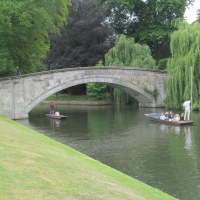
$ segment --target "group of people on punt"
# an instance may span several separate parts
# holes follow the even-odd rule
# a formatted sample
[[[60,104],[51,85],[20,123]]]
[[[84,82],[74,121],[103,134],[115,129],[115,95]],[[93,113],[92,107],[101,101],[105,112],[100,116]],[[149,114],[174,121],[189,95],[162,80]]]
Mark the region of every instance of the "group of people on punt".
[[[183,112],[180,117],[179,114],[175,114],[175,116],[172,111],[167,112],[164,114],[163,112],[160,117],[161,120],[176,121],[190,120],[190,105],[192,101],[192,96],[190,100],[186,100],[183,104],[183,107],[185,111],[185,115]]]
[[[183,121],[184,119],[184,114],[182,113],[181,115],[177,114],[174,115],[172,111],[168,111],[170,112],[162,113],[160,117],[161,120],[174,121]]]

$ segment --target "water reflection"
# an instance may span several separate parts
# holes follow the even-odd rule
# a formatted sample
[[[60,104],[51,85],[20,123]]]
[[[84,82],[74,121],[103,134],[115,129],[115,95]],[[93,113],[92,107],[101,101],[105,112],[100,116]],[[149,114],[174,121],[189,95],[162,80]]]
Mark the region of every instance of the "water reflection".
[[[175,134],[184,134],[185,136],[185,144],[184,148],[188,150],[190,150],[191,149],[193,144],[192,141],[191,127],[190,125],[181,127],[182,126],[172,126],[164,124],[162,124],[161,123],[160,128],[162,132],[166,132],[168,133],[169,131]]]
[[[171,127],[175,134],[180,134],[181,130],[181,127],[179,126],[171,126]]]
[[[52,131],[55,131],[55,128],[59,128],[60,126],[61,120],[55,119],[50,119],[50,123]]]
[[[101,107],[91,106],[93,107],[73,106],[59,106],[59,109],[63,114],[68,115],[68,119],[63,121],[43,117],[49,108],[41,106],[34,109],[29,116],[29,120],[22,120],[23,124],[73,148],[111,167],[161,190],[179,199],[184,200],[193,199],[191,200],[199,199],[200,193],[199,181],[200,177],[200,135],[199,133],[200,125],[196,124],[191,126],[173,126],[150,121],[144,117],[144,113],[162,112],[163,110],[147,108],[118,107],[109,106]],[[200,120],[200,115],[193,113],[196,121]]]
[[[169,125],[163,124],[161,124],[160,127],[161,130],[164,131],[168,131],[169,127]]]
[[[193,144],[192,143],[192,139],[191,128],[189,125],[188,127],[184,127],[185,139],[185,147],[188,151],[189,150],[191,149]]]

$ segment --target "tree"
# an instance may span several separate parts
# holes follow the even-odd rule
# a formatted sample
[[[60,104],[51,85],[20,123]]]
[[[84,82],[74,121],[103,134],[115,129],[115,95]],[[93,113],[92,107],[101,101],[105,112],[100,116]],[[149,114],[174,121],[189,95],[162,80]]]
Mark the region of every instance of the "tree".
[[[200,75],[200,24],[197,22],[190,25],[186,22],[181,20],[175,20],[173,24],[178,30],[173,33],[171,37],[170,50],[171,48],[172,57],[168,59],[167,68],[168,73],[168,77],[166,83],[166,90],[167,94],[166,101],[166,106],[172,108],[182,108],[182,103],[185,99],[189,99],[191,95],[191,66],[192,68],[192,77],[193,75],[192,84],[193,92],[192,90],[193,98],[193,102],[194,102],[193,106],[199,109],[200,107],[200,85],[199,81]]]
[[[141,44],[147,44],[150,48],[152,52],[153,57],[158,61],[163,58],[166,58],[170,56],[170,50],[169,46],[170,42],[170,34],[176,29],[171,24],[171,20],[178,18],[183,18],[185,12],[186,6],[190,5],[195,1],[193,0],[138,0],[118,0],[114,1],[110,0],[112,5],[108,11],[109,17],[109,22],[119,34],[124,34],[131,37],[134,37],[136,42],[138,42]]]
[[[150,48],[146,45],[142,45],[135,43],[135,42],[134,38],[127,38],[126,36],[122,35],[121,35],[117,41],[116,39],[115,46],[111,48],[105,56],[105,65],[108,66],[115,66],[126,67],[124,66],[132,67],[147,68],[156,69],[156,63],[154,59],[152,58]],[[129,95],[116,88],[115,88],[113,92],[113,95],[115,103],[120,104],[127,104],[133,101],[133,98]]]
[[[106,52],[113,46],[115,39],[115,35],[113,29],[105,24],[106,16],[100,0],[89,0],[85,1],[79,0],[72,0],[72,5],[69,10],[68,25],[63,28],[61,32],[61,38],[57,35],[51,35],[51,49],[45,62],[48,66],[49,69],[65,68],[93,66],[97,64],[99,60],[103,60]]]
[[[107,86],[102,84],[88,83],[87,86],[87,95],[88,99],[93,100],[105,100],[106,98],[106,88]]]
[[[198,9],[197,12],[197,20],[200,24],[200,9]]]
[[[116,41],[114,47],[110,49],[106,55],[105,56],[105,65],[108,66],[125,66],[143,68],[147,68],[156,69],[156,63],[154,59],[152,57],[150,48],[146,45],[141,45],[135,42],[134,38],[128,38],[124,35],[121,35]]]
[[[0,11],[1,15],[0,26],[0,70],[1,76],[6,76],[13,75],[15,70],[15,66],[19,66],[22,73],[29,73],[43,70],[45,66],[41,64],[41,58],[45,58],[46,52],[49,48],[49,40],[48,36],[50,32],[55,33],[59,33],[59,29],[66,23],[66,16],[68,13],[69,0],[59,0],[55,1],[47,0],[42,1],[38,0],[28,0],[22,1],[20,0],[16,1],[9,0],[5,1],[0,1]]]

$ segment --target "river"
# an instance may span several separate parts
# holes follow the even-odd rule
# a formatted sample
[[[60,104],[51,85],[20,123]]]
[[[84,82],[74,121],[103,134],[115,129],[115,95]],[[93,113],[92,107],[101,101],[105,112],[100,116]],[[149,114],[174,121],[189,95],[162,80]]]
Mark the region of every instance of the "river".
[[[33,109],[29,114],[29,119],[17,120],[20,123],[72,148],[93,158],[113,168],[163,191],[181,200],[200,200],[200,130],[200,112],[192,112],[191,118],[197,123],[193,125],[173,126],[151,121],[143,115],[146,113],[161,112],[166,110],[159,108],[142,108],[131,106],[90,106],[68,105],[57,105],[56,108],[60,113],[68,116],[67,120],[54,120],[43,116],[49,112],[49,106],[40,104]],[[176,112],[180,114],[182,111],[176,111]]]

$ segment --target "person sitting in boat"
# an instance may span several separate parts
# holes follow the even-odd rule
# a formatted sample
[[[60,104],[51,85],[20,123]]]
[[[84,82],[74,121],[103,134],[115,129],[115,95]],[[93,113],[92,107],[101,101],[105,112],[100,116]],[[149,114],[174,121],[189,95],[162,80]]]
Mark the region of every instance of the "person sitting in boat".
[[[169,120],[169,112],[166,112],[165,115],[165,120]]]
[[[172,111],[170,111],[168,115],[169,119],[173,119],[174,117],[174,115]]]
[[[184,113],[182,113],[180,117],[180,121],[184,121]]]
[[[168,116],[167,118],[163,112],[160,117],[161,120],[168,120]]]
[[[55,113],[56,116],[60,116],[60,114],[57,110]]]
[[[180,121],[180,117],[179,114],[176,114],[172,120],[173,121]]]

